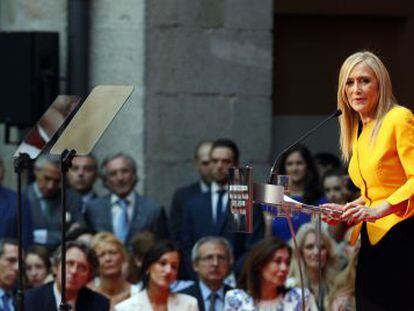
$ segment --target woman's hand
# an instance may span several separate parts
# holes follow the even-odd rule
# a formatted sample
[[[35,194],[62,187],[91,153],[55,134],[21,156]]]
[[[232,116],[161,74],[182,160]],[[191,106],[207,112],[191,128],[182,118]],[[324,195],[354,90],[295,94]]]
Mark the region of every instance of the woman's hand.
[[[322,215],[322,220],[330,225],[336,225],[341,222],[342,222],[341,216],[339,215],[327,212],[324,212]],[[326,208],[328,209],[335,210],[344,211],[344,205],[337,204],[333,203],[326,203],[321,205],[322,208]]]
[[[346,221],[348,225],[353,225],[362,221],[373,222],[382,217],[382,215],[380,206],[373,208],[368,207],[359,204],[355,202],[349,202],[344,207],[344,212],[341,217],[341,220]]]

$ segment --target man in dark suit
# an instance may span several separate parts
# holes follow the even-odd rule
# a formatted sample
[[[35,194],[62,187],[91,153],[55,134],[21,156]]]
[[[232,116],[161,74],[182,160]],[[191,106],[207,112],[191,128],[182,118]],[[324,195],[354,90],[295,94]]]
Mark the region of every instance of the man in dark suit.
[[[201,239],[195,244],[192,250],[192,262],[194,271],[196,271],[198,278],[198,282],[187,288],[181,291],[181,293],[187,294],[196,298],[198,302],[199,311],[205,311],[214,310],[219,311],[224,309],[224,299],[226,292],[233,288],[223,283],[225,279],[229,274],[231,266],[233,262],[233,256],[231,247],[228,241],[224,238],[208,236]]]
[[[17,239],[17,228],[16,224],[17,212],[17,196],[16,192],[5,187],[3,187],[2,183],[5,170],[4,165],[2,158],[0,158],[0,238],[13,238]],[[33,230],[32,217],[30,208],[28,200],[24,199],[22,203],[23,233],[23,245],[26,250],[33,242]]]
[[[87,288],[86,285],[91,281],[98,266],[98,261],[92,249],[80,242],[73,241],[67,243],[66,258],[66,278],[65,293],[66,303],[70,305],[74,309],[78,311],[87,311],[91,310],[102,311],[106,311],[110,310],[110,303],[108,299],[102,295]],[[25,298],[24,302],[27,310],[57,311],[61,302],[62,285],[61,272],[61,251],[60,247],[53,257],[53,268],[56,275],[56,280],[39,287],[31,289],[25,293]]]
[[[24,194],[28,199],[30,204],[33,223],[33,237],[35,243],[45,246],[50,250],[54,250],[61,240],[61,214],[62,212],[61,203],[60,180],[61,182],[60,163],[58,158],[50,156],[41,156],[36,160],[34,169],[35,181],[24,190]],[[66,219],[68,231],[79,225],[77,223],[80,219],[80,206],[81,204],[79,196],[71,190],[69,188],[66,193],[66,201],[67,211]]]
[[[87,203],[84,215],[85,223],[92,231],[108,231],[113,233],[122,241],[129,247],[133,238],[137,233],[145,231],[150,231],[160,238],[166,238],[168,231],[165,212],[162,206],[152,199],[142,196],[135,192],[134,188],[138,179],[136,165],[132,157],[120,153],[105,159],[102,164],[102,176],[105,186],[109,189],[110,193],[104,197],[98,198]]]
[[[170,229],[171,237],[174,241],[179,243],[182,222],[183,208],[192,197],[199,194],[209,192],[211,179],[210,172],[210,160],[209,155],[213,141],[202,141],[197,146],[195,150],[193,163],[194,167],[198,172],[200,178],[199,180],[184,187],[177,189],[174,193],[170,209]]]
[[[81,197],[82,207],[81,209],[83,213],[85,208],[86,203],[98,197],[93,188],[96,180],[98,176],[98,163],[96,158],[92,155],[87,155],[85,156],[77,156],[73,158],[71,166],[67,173],[68,181],[72,189],[78,193]]]
[[[226,139],[219,139],[214,143],[210,152],[211,172],[212,177],[211,190],[209,193],[200,194],[195,196],[186,204],[184,209],[183,226],[181,234],[181,241],[184,253],[185,277],[195,278],[191,270],[190,251],[195,242],[201,238],[207,236],[220,236],[226,238],[232,246],[234,251],[235,265],[236,271],[241,270],[242,258],[244,254],[251,246],[262,238],[264,233],[263,216],[261,210],[257,208],[253,208],[254,214],[253,213],[254,226],[252,234],[246,234],[229,231],[230,209],[227,190],[228,186],[228,172],[230,167],[238,165],[239,153],[237,146],[233,141]]]

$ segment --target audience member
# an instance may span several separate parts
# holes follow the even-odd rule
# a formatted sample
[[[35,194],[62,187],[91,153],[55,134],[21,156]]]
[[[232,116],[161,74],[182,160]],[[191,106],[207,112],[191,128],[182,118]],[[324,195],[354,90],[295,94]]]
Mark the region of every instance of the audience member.
[[[142,288],[142,279],[144,275],[144,271],[142,271],[142,266],[143,260],[148,252],[153,246],[156,242],[155,235],[151,232],[146,231],[138,233],[134,237],[132,243],[131,252],[131,256],[129,256],[129,262],[128,281],[134,284],[139,284]]]
[[[304,284],[316,297],[319,297],[319,285],[321,285],[322,309],[323,310],[327,310],[327,298],[329,295],[333,285],[337,271],[337,260],[335,250],[335,242],[332,240],[327,232],[323,230],[321,232],[321,265],[322,269],[321,280],[321,284],[319,282],[319,249],[316,238],[316,231],[314,223],[309,223],[302,225],[296,236],[298,247],[303,264]],[[298,259],[294,256],[289,276],[289,283],[295,286],[300,286],[300,276]]]
[[[277,238],[266,238],[253,247],[248,254],[239,280],[238,289],[228,291],[225,297],[225,302],[224,311],[259,310],[301,310],[302,302],[301,290],[297,287],[289,288],[285,286],[291,259],[291,250],[289,246]],[[305,293],[305,310],[317,310],[314,298],[306,288]]]
[[[28,288],[37,287],[49,282],[53,280],[53,277],[51,273],[51,264],[49,256],[49,251],[44,247],[35,245],[29,248],[26,253],[25,260],[25,266],[27,285]]]
[[[165,237],[168,231],[165,213],[163,208],[160,204],[149,198],[139,195],[134,189],[138,180],[136,164],[132,157],[119,153],[104,160],[102,164],[102,176],[104,184],[108,189],[111,192],[105,196],[98,198],[87,203],[84,215],[87,226],[95,232],[104,231],[112,232],[125,244],[130,246],[133,237],[136,233],[149,230],[153,232],[159,237]]]
[[[277,169],[278,174],[290,176],[290,196],[297,201],[307,204],[318,205],[326,202],[319,184],[319,176],[310,151],[303,145],[297,145],[283,154],[279,162]],[[276,217],[272,224],[272,229],[273,235],[285,241],[289,241],[291,237],[291,233],[286,218]],[[307,223],[311,221],[311,216],[304,213],[297,213],[292,218],[292,222],[295,233],[299,229],[302,224]]]
[[[111,233],[107,232],[100,232],[94,236],[91,242],[91,246],[97,255],[99,263],[97,282],[92,284],[90,288],[110,299],[111,305],[111,311],[117,302],[118,303],[137,293],[139,289],[137,286],[132,286],[126,279],[123,269],[127,259],[127,254],[121,241]]]
[[[145,273],[143,281],[143,290],[137,294],[115,306],[116,311],[154,310],[160,310],[179,311],[184,310],[193,311],[198,310],[196,299],[188,295],[177,293],[171,293],[170,286],[177,278],[181,257],[178,249],[170,242],[166,241],[162,241],[155,244],[144,259],[143,266]]]
[[[343,205],[347,203],[347,193],[346,186],[345,175],[344,171],[336,169],[333,169],[326,171],[322,178],[322,185],[326,198],[329,203],[334,203]],[[335,226],[330,226],[326,224],[329,232],[334,239],[338,243],[343,240],[344,235],[349,226],[344,222],[343,222]]]
[[[225,238],[208,236],[200,239],[194,246],[192,250],[192,258],[193,268],[198,277],[198,282],[179,292],[190,295],[196,298],[198,302],[198,307],[200,311],[218,310],[223,310],[224,304],[224,297],[226,293],[231,287],[223,283],[225,278],[229,275],[233,259],[231,246]]]
[[[236,145],[233,141],[226,139],[220,139],[215,141],[210,151],[211,171],[212,180],[211,187],[211,192],[199,194],[192,197],[185,206],[184,210],[183,225],[181,233],[182,246],[184,253],[186,277],[195,278],[194,273],[191,268],[191,262],[190,255],[193,245],[201,238],[207,236],[220,236],[226,238],[232,246],[234,251],[234,257],[236,261],[236,269],[241,266],[242,255],[256,242],[263,237],[263,217],[260,209],[255,208],[253,217],[254,221],[254,226],[253,233],[249,235],[228,231],[229,213],[230,215],[228,196],[228,172],[230,167],[238,165],[239,157],[239,151]]]
[[[91,242],[92,239],[95,233],[94,231],[89,228],[84,224],[75,228],[68,233],[67,232],[66,237],[67,241],[78,241],[90,246]]]
[[[0,156],[0,238],[13,238],[17,239],[17,228],[16,224],[17,220],[17,196],[16,192],[2,186],[5,169],[3,160]],[[33,228],[32,217],[30,208],[29,203],[26,199],[22,199],[22,216],[23,224],[22,222],[23,230],[23,245],[26,250],[33,242]]]
[[[336,248],[336,252],[338,260],[338,266],[340,270],[344,270],[347,266],[354,254],[354,252],[359,250],[360,244],[360,239],[358,239],[356,243],[352,245],[350,243],[351,238],[353,230],[353,227],[349,227],[345,232],[343,240],[338,243]]]
[[[335,169],[336,170],[342,169],[342,163],[340,159],[335,155],[329,152],[322,152],[315,154],[313,158],[317,169],[319,174],[319,176],[324,176],[325,173],[329,170]]]
[[[359,246],[353,254],[345,270],[338,274],[336,278],[332,289],[330,294],[328,298],[328,310],[333,311],[349,311],[356,310],[355,301],[355,291],[356,269],[358,254],[359,250]]]
[[[26,188],[24,192],[30,203],[33,220],[33,229],[34,242],[44,246],[51,250],[58,246],[61,240],[61,216],[62,210],[61,205],[60,180],[61,180],[60,165],[59,161],[51,156],[41,156],[36,160],[34,169],[35,181]],[[66,220],[69,230],[75,227],[80,215],[80,199],[74,192],[68,189],[66,193],[66,197],[67,211]]]
[[[7,311],[14,311],[15,309],[13,301],[13,291],[16,285],[18,274],[18,250],[17,241],[13,239],[8,238],[0,239],[0,310]]]
[[[198,172],[200,179],[191,184],[176,190],[173,197],[170,209],[170,224],[171,238],[176,242],[180,242],[180,234],[182,222],[183,209],[187,202],[195,195],[209,192],[211,179],[210,168],[210,152],[213,142],[209,141],[202,141],[197,146],[194,155],[193,165]]]
[[[96,180],[98,176],[98,163],[96,158],[92,155],[88,155],[84,156],[75,156],[72,161],[72,164],[67,174],[68,181],[71,187],[81,196],[82,206],[82,213],[84,210],[86,203],[93,199],[97,198],[97,195],[93,188]]]
[[[100,294],[91,290],[86,287],[87,283],[92,279],[95,267],[98,267],[98,262],[95,253],[87,246],[82,243],[73,241],[67,243],[66,260],[66,281],[65,292],[66,302],[71,306],[72,310],[76,310],[80,311],[85,310],[108,311],[110,307],[109,300]],[[59,306],[61,302],[62,285],[61,274],[61,247],[55,253],[53,259],[53,267],[56,280],[41,286],[28,290],[25,294],[25,305],[30,306],[41,306],[42,311],[54,311],[59,310]]]

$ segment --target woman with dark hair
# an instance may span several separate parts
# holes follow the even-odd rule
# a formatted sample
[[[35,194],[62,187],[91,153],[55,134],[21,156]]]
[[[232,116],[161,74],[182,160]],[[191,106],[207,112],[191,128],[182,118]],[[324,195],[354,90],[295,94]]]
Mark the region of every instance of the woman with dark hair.
[[[169,241],[161,241],[154,244],[145,257],[143,261],[142,269],[145,273],[143,277],[143,290],[137,294],[115,306],[115,311],[135,311],[140,310],[169,311],[173,310],[182,311],[194,311],[198,310],[198,305],[196,299],[188,295],[170,292],[170,286],[177,278],[181,259],[181,255],[178,248]]]
[[[27,287],[31,288],[34,287],[40,286],[48,282],[53,280],[51,272],[51,262],[49,257],[49,253],[47,249],[41,246],[33,246],[28,249],[25,259],[25,267],[27,283]]]
[[[238,289],[228,291],[225,297],[225,311],[259,310],[299,310],[302,304],[301,291],[298,287],[290,288],[286,288],[285,284],[290,265],[291,255],[291,249],[286,243],[276,238],[267,238],[255,245],[248,254],[242,270],[238,285]],[[305,310],[317,310],[313,296],[305,288]]]
[[[310,151],[303,145],[296,145],[283,154],[279,162],[277,169],[277,173],[280,175],[290,175],[289,192],[289,196],[298,201],[306,204],[319,205],[327,202],[320,187],[318,172]],[[273,235],[278,237],[285,241],[289,240],[291,235],[286,218],[275,218],[272,224],[272,231]],[[311,216],[304,213],[300,213],[291,218],[295,233],[303,223],[311,222]]]

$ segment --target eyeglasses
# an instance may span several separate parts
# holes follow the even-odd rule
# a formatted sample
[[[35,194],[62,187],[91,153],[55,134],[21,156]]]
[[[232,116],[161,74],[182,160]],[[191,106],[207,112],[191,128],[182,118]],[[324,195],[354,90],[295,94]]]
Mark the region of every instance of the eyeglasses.
[[[228,263],[229,259],[227,256],[219,255],[206,255],[208,256],[200,257],[199,256],[199,260],[205,263],[206,263],[210,264],[215,262],[216,261],[221,264],[222,263]]]

